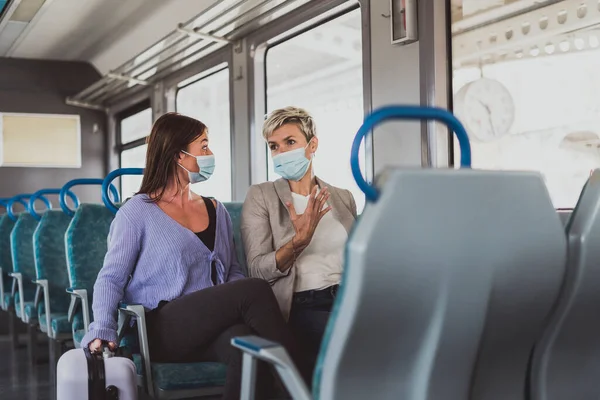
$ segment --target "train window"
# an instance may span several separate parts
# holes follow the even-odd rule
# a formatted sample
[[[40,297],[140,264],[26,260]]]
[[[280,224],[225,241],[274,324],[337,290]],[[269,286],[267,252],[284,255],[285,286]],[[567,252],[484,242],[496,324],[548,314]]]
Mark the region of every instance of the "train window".
[[[266,53],[267,112],[290,105],[305,108],[316,120],[319,148],[314,159],[315,173],[325,181],[335,186],[348,189],[353,193],[360,213],[364,205],[364,195],[356,185],[351,173],[349,162],[349,156],[353,138],[364,117],[363,98],[361,13],[359,8],[340,16],[272,47]],[[268,180],[274,180],[280,177],[274,173],[271,157],[268,155]],[[365,152],[361,151],[361,161],[364,167]]]
[[[136,111],[141,107],[138,106],[132,110],[126,111],[119,121],[120,143],[119,147],[120,151],[120,166],[123,168],[144,168],[147,145],[145,143],[145,139],[150,133],[152,125],[152,109],[141,104],[142,110]],[[122,197],[125,199],[131,196],[139,190],[142,180],[142,176],[136,176],[126,175],[121,178],[121,189]]]
[[[147,143],[121,152],[121,168],[143,168],[145,165],[145,160],[147,147]],[[124,199],[125,198],[129,197],[139,190],[142,182],[142,176],[134,175],[125,175],[121,177],[121,188]]]
[[[203,195],[214,197],[221,201],[232,201],[231,144],[231,129],[229,87],[229,69],[225,68],[179,89],[176,98],[176,106],[178,112],[200,120],[208,127],[209,147],[215,155],[216,166],[213,177],[206,181],[192,186],[195,191]]]
[[[146,108],[146,109],[124,118],[120,122],[120,128],[121,144],[127,144],[144,137],[148,136],[150,132],[152,123],[152,112],[151,108]]]
[[[600,20],[600,10],[578,2],[576,6],[571,1],[539,1],[533,6],[528,1],[504,2],[479,2],[463,0],[454,0],[452,11],[452,46],[454,110],[467,129],[472,141],[473,167],[482,169],[538,171],[542,173],[556,208],[574,208],[582,188],[593,169],[600,167],[600,77],[596,67],[600,62],[600,33],[592,29]]]

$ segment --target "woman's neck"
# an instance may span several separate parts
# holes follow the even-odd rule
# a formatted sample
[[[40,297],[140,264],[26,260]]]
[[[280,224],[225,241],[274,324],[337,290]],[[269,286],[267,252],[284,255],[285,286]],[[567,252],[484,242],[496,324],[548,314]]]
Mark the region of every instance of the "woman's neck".
[[[304,196],[308,196],[311,192],[314,187],[317,183],[315,178],[311,167],[300,181],[294,181],[288,180],[291,192]]]
[[[176,182],[172,182],[167,185],[164,191],[161,200],[171,204],[177,205],[181,207],[188,203],[192,200],[192,192],[190,188],[190,184],[181,185]]]

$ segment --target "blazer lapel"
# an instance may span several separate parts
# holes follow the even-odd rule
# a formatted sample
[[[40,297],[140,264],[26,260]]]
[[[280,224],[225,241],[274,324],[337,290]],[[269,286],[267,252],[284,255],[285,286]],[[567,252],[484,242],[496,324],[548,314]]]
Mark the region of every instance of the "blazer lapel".
[[[332,187],[328,184],[317,177],[317,182],[320,188],[327,187],[330,194],[329,202],[332,208],[331,212],[332,212],[334,217],[342,224],[349,234],[354,222],[354,218],[351,212],[342,200],[337,189]]]
[[[292,195],[287,181],[281,178],[274,181],[274,187],[277,194],[281,202],[287,210],[286,202],[292,204]]]

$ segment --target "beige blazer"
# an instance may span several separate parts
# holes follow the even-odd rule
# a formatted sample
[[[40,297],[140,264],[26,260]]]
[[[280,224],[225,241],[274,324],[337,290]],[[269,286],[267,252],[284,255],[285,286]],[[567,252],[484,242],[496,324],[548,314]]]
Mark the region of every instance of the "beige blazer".
[[[250,276],[267,280],[271,285],[285,319],[289,318],[296,275],[294,265],[285,272],[279,271],[276,266],[275,254],[278,249],[291,240],[295,233],[285,202],[292,203],[291,191],[287,180],[279,179],[274,182],[267,182],[251,186],[244,201],[241,219],[241,232]],[[317,178],[318,187],[327,187],[330,193],[329,204],[332,208],[333,215],[349,232],[356,218],[357,213],[354,198],[349,191],[331,186]]]

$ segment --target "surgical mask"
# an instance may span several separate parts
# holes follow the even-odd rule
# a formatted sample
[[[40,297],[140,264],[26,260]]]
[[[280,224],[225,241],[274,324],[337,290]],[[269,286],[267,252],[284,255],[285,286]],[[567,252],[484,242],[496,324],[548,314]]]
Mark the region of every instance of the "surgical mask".
[[[182,151],[182,152],[195,158],[197,162],[199,168],[199,172],[193,172],[188,170],[180,164],[178,164],[179,166],[188,172],[190,184],[193,184],[203,182],[209,179],[212,175],[214,171],[215,167],[215,159],[214,155],[200,156],[195,156],[189,153]]]
[[[274,165],[274,171],[279,175],[285,179],[295,181],[299,181],[306,173],[311,162],[311,160],[307,159],[304,152],[310,143],[310,141],[305,147],[282,153],[272,157]]]

